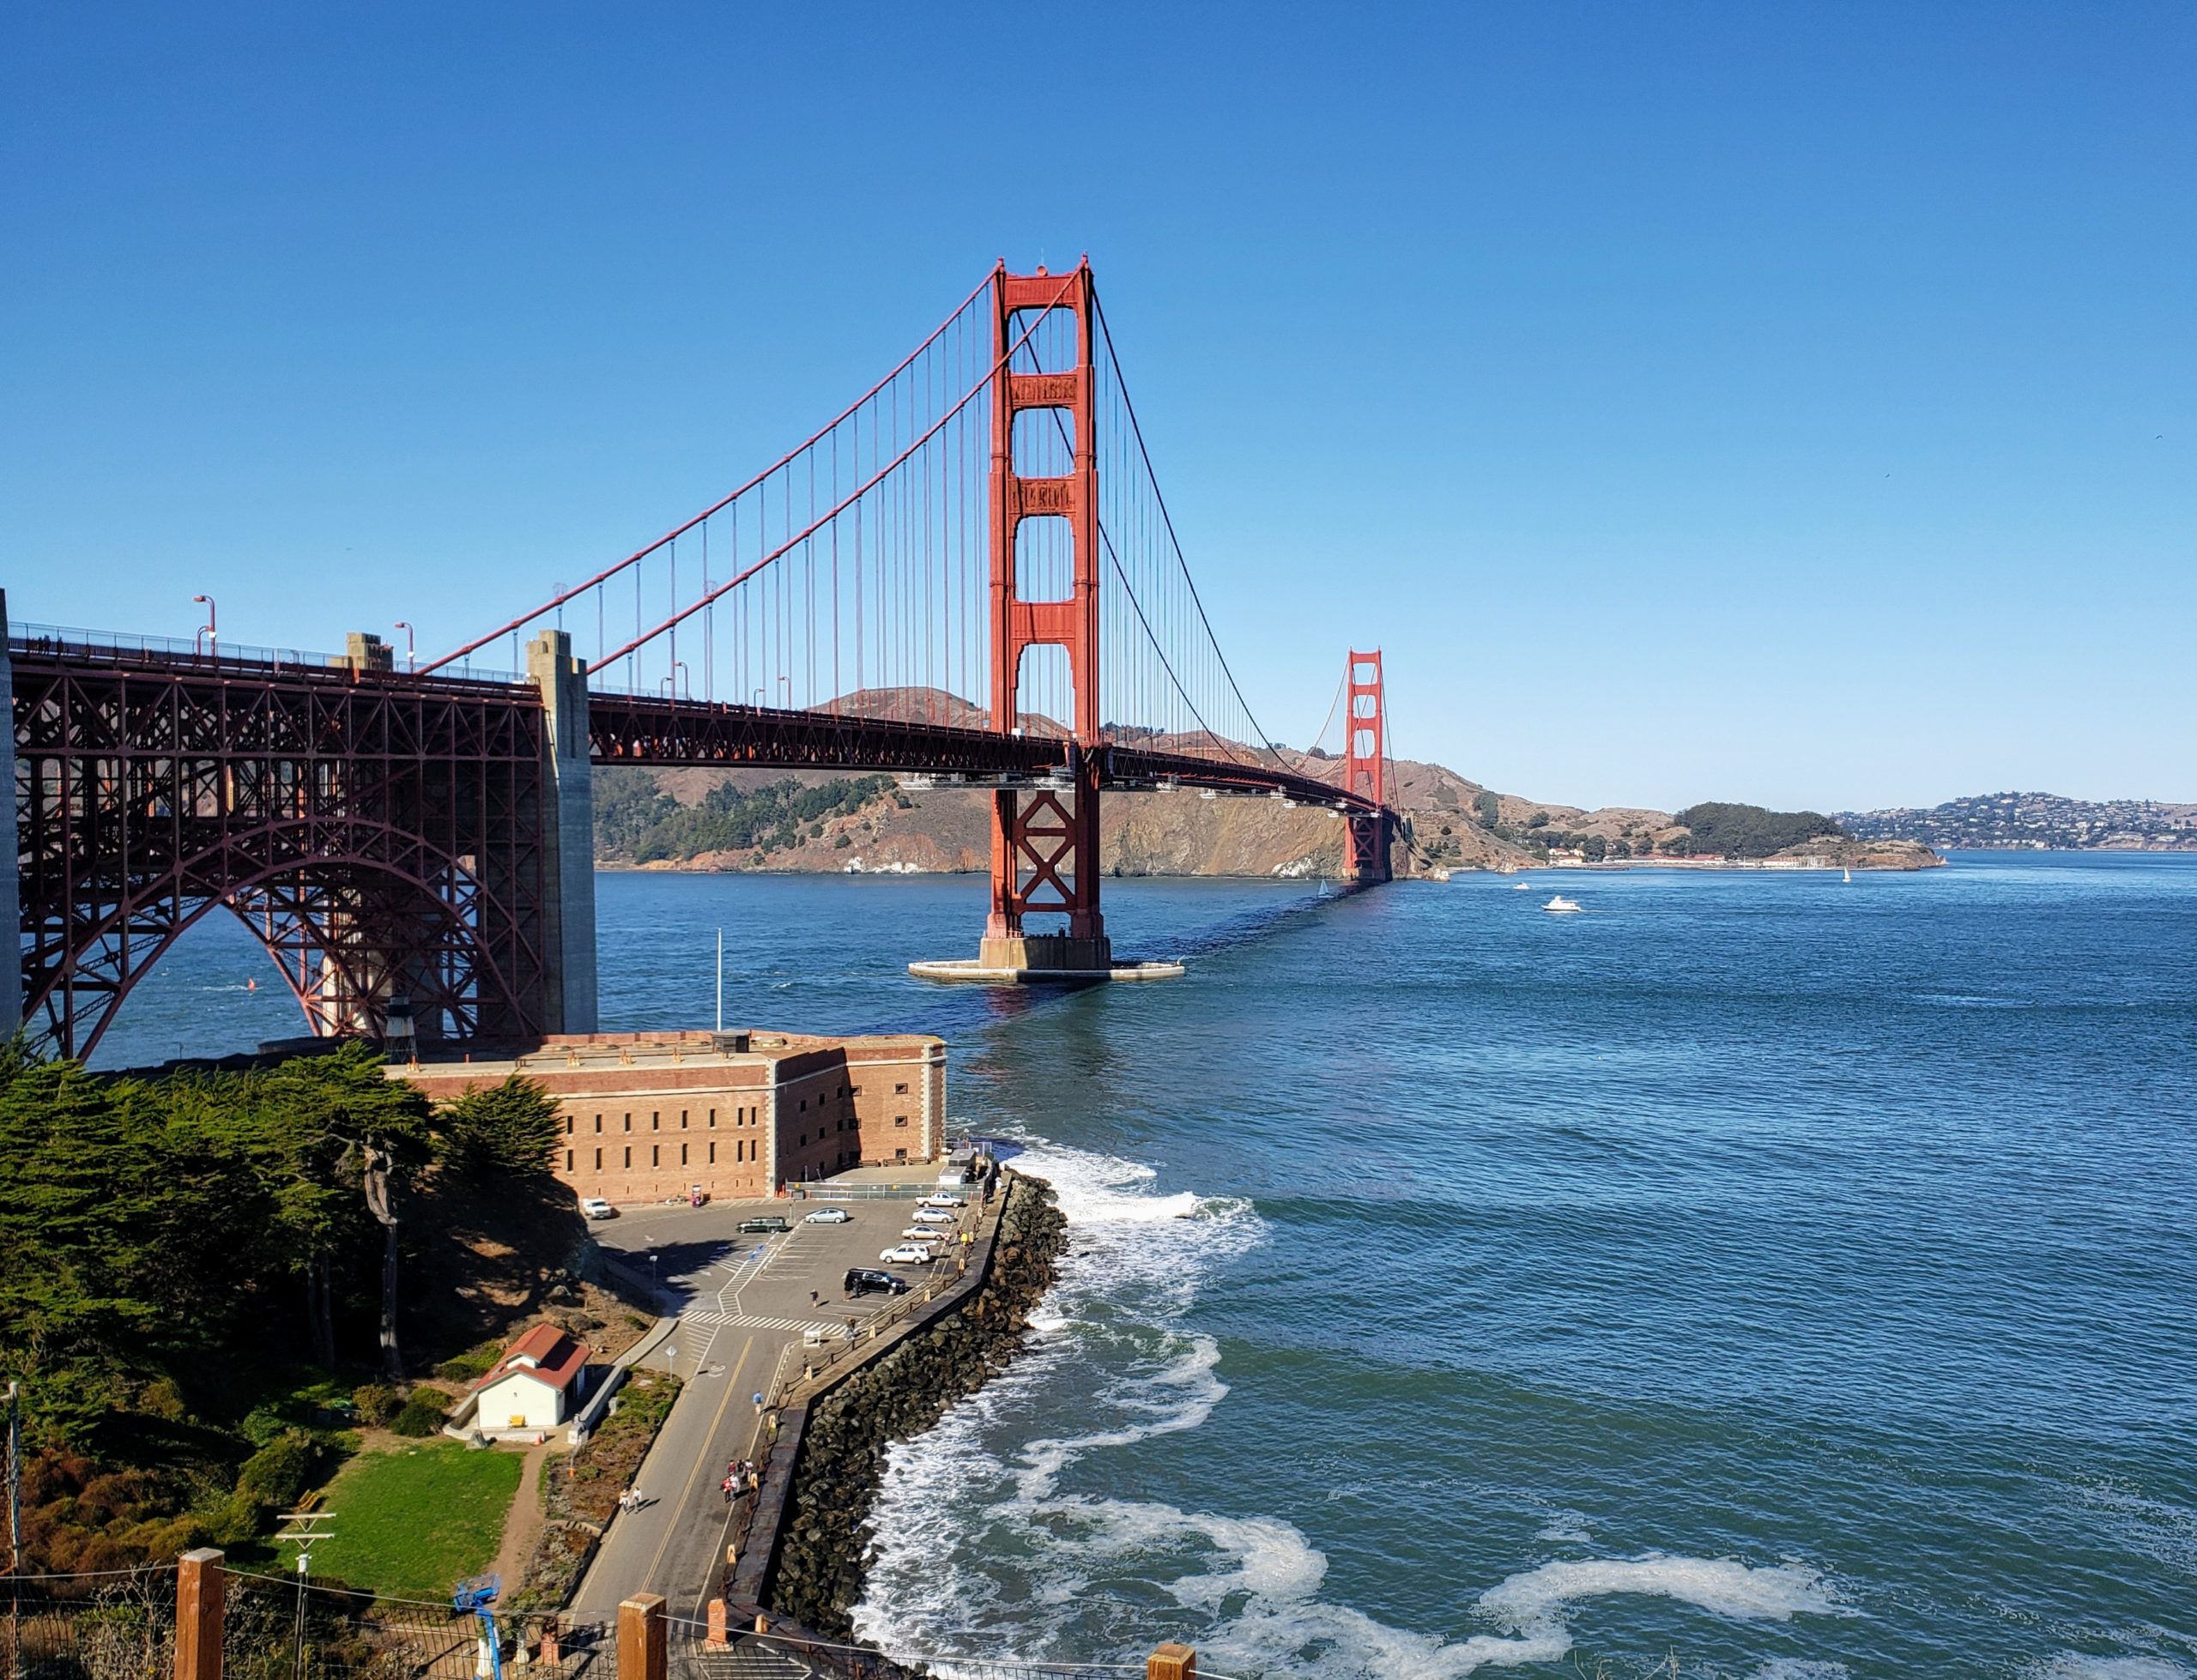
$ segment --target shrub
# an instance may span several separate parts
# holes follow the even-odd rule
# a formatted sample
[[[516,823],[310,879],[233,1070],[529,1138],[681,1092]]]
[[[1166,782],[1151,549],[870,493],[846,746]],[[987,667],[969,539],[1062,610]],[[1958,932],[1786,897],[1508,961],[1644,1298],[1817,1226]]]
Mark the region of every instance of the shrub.
[[[443,1396],[436,1391],[424,1387],[415,1389],[393,1419],[390,1427],[399,1436],[424,1437],[434,1434],[442,1425],[447,1415]]]
[[[246,1461],[239,1472],[237,1496],[279,1509],[292,1508],[312,1480],[320,1458],[318,1445],[308,1432],[293,1428],[276,1436]]]
[[[442,1362],[434,1369],[438,1376],[454,1381],[470,1381],[485,1375],[496,1365],[501,1356],[501,1348],[497,1343],[487,1343]]]
[[[388,1423],[397,1411],[402,1402],[394,1389],[384,1384],[368,1383],[354,1389],[352,1402],[360,1422],[372,1427],[379,1427]]]

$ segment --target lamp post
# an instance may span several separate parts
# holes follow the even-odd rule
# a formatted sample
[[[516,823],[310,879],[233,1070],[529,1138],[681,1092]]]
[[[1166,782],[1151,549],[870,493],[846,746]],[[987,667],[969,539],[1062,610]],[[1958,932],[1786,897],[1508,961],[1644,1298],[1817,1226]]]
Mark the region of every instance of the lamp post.
[[[210,595],[198,594],[192,597],[193,604],[203,604],[208,609],[208,623],[200,628],[195,638],[195,649],[209,653],[218,659],[218,616],[216,601]]]
[[[416,669],[416,649],[414,626],[407,621],[396,621],[392,627],[405,632],[407,638],[408,673]]]
[[[782,674],[778,680],[784,689],[784,709],[792,710],[790,677]]]
[[[765,687],[758,686],[753,690],[754,699],[754,704],[759,710],[763,706],[766,692]]]

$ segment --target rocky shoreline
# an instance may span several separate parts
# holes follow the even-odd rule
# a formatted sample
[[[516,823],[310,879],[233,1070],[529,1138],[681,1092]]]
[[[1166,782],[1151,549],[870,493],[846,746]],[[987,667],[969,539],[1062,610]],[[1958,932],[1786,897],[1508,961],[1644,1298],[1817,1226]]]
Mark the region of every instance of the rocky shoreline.
[[[871,1536],[870,1513],[884,1473],[887,1448],[932,1428],[954,1402],[973,1393],[1011,1360],[1021,1343],[1032,1312],[1053,1281],[1057,1258],[1066,1248],[1066,1223],[1050,1187],[1040,1180],[1009,1174],[990,1276],[962,1308],[929,1325],[846,1380],[814,1406],[806,1423],[776,1558],[764,1597],[770,1608],[831,1639],[851,1637],[849,1611],[862,1591],[863,1566]]]

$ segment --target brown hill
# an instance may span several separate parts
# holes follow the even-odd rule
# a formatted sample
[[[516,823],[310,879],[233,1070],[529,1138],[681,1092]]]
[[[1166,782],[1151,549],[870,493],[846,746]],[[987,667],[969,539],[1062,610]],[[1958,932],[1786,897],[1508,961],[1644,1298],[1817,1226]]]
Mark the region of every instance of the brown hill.
[[[1410,840],[1396,855],[1399,873],[1532,867],[1551,861],[1664,859],[1689,851],[1690,833],[1666,812],[1640,807],[1583,808],[1495,792],[1440,764],[1400,759],[1389,764],[1389,799],[1407,818]],[[1342,858],[1342,823],[1334,812],[1292,807],[1267,798],[1203,797],[1191,791],[1110,795],[1101,813],[1101,866],[1117,875],[1315,876],[1334,873]],[[990,801],[982,791],[890,789],[848,813],[806,824],[790,842],[737,851],[710,851],[653,867],[808,872],[924,873],[983,870],[990,866]],[[836,708],[856,715],[981,728],[988,720],[984,708],[940,688],[853,691]],[[722,786],[746,792],[790,781],[814,788],[849,780],[827,772],[682,769],[651,771],[657,790],[690,807]],[[1785,866],[1911,869],[1940,861],[1926,847],[1822,838],[1793,849]],[[1285,756],[1291,767],[1339,787],[1344,762],[1317,752]],[[1054,737],[1066,733],[1055,719],[1032,712],[1019,720],[1027,734]],[[1198,740],[1145,734],[1137,741],[1157,750],[1198,751]]]

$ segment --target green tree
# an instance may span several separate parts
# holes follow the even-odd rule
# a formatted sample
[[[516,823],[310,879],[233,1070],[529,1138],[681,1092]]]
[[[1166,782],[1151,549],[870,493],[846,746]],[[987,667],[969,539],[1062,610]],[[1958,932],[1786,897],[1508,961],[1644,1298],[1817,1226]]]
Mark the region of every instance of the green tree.
[[[548,1172],[562,1130],[556,1102],[540,1084],[513,1073],[499,1085],[472,1088],[434,1116],[445,1159],[457,1169],[480,1178],[498,1172],[538,1174]]]

